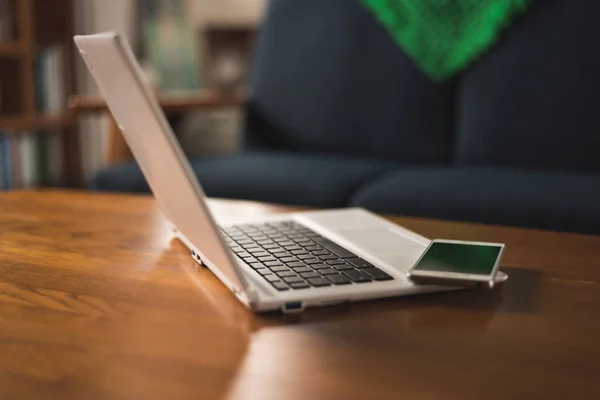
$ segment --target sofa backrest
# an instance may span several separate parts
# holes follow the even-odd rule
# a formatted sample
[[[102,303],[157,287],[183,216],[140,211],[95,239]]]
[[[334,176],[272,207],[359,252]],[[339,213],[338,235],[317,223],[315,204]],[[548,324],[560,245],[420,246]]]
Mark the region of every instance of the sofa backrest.
[[[600,37],[600,0],[536,0],[529,11],[509,27],[501,41],[462,74],[457,95],[456,159],[459,164],[587,171],[600,171],[600,49],[597,42]]]
[[[257,41],[250,84],[251,88],[246,137],[248,145],[316,152],[357,155],[390,160],[402,163],[443,163],[451,161],[453,148],[454,83],[435,84],[428,79],[399,48],[376,18],[356,0],[273,0],[269,4]]]

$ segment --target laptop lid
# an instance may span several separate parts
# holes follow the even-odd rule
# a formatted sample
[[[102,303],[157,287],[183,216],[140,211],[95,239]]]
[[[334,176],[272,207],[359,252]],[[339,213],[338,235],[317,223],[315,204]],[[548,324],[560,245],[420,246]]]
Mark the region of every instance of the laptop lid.
[[[90,35],[78,35],[73,38],[90,72],[93,76],[114,118],[122,132],[160,207],[167,217],[196,249],[200,254],[202,260],[224,283],[235,291],[246,291],[247,283],[225,242],[219,229],[216,225],[206,202],[203,191],[152,92],[126,39],[116,32],[107,32]]]

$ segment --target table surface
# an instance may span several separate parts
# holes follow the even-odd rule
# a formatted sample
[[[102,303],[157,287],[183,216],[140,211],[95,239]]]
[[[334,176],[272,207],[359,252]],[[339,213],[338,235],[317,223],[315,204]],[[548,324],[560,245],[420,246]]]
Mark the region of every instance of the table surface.
[[[502,268],[510,275],[510,280],[493,291],[463,291],[403,297],[309,310],[302,315],[252,314],[206,269],[196,270],[188,251],[176,240],[171,240],[166,222],[152,197],[48,191],[0,193],[0,398],[158,398],[339,399],[600,398],[600,237],[409,218],[390,218],[395,222],[428,237],[504,242],[507,246]],[[209,202],[219,221],[291,211],[297,209],[244,202],[213,200]]]

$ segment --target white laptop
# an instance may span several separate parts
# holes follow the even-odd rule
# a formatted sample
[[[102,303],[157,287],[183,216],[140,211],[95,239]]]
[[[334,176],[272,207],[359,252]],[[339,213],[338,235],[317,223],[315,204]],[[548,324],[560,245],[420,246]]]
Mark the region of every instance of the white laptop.
[[[115,32],[74,37],[75,43],[107,102],[109,107],[162,210],[173,225],[175,233],[190,250],[195,260],[208,268],[248,307],[256,311],[270,311],[297,312],[309,307],[453,289],[449,287],[415,284],[406,279],[406,274],[431,241],[363,209],[354,208],[295,213],[220,227],[216,223],[205,201],[204,193],[142,73],[127,41]]]

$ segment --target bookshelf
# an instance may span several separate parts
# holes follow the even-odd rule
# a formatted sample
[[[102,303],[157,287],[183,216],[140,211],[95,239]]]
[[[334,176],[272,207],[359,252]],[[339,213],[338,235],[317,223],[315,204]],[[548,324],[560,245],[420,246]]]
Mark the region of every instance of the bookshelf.
[[[14,153],[27,150],[27,146],[18,143],[25,138],[53,145],[41,144],[42,150],[36,149],[36,155],[44,160],[36,160],[41,171],[45,167],[38,164],[43,161],[48,163],[47,168],[53,168],[52,180],[33,180],[34,186],[54,186],[81,187],[83,180],[81,166],[79,136],[74,117],[68,108],[67,98],[76,93],[75,72],[75,57],[72,39],[74,32],[74,0],[0,0],[0,190],[18,189],[21,181],[15,174],[24,168],[8,164],[8,158],[14,164],[19,159],[23,160],[26,155]],[[45,150],[48,154],[40,156]]]
[[[18,57],[22,56],[25,52],[23,50],[23,46],[20,45],[20,43],[14,42],[12,43],[0,43],[0,57]]]

